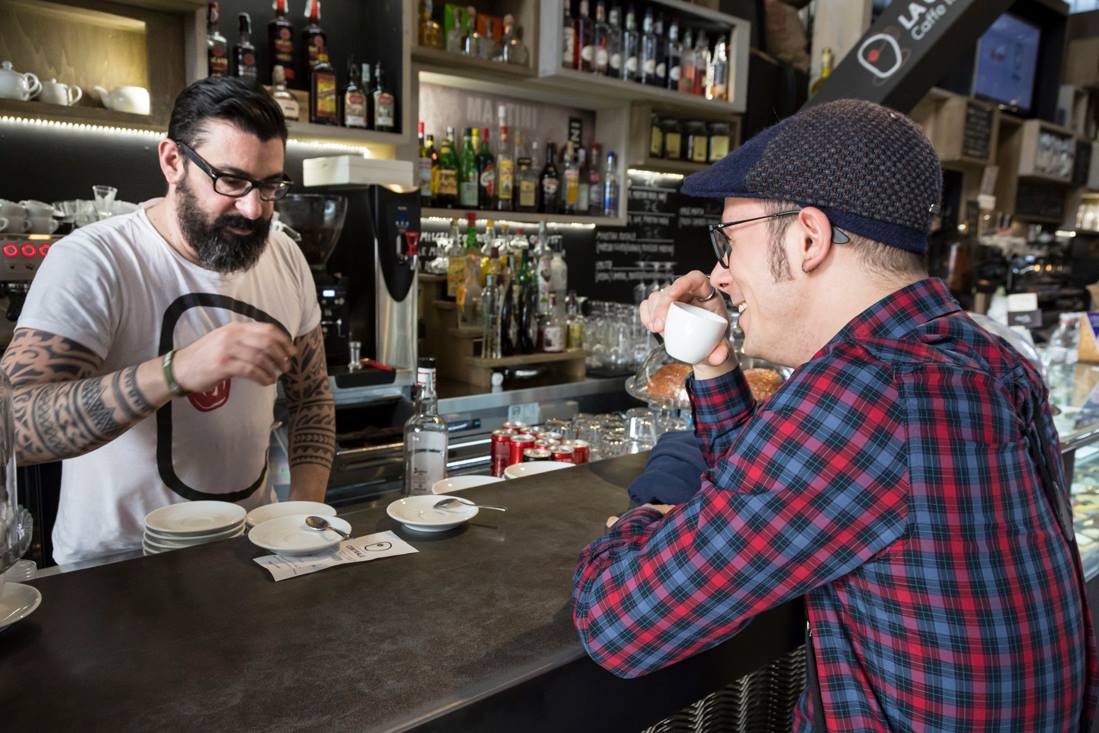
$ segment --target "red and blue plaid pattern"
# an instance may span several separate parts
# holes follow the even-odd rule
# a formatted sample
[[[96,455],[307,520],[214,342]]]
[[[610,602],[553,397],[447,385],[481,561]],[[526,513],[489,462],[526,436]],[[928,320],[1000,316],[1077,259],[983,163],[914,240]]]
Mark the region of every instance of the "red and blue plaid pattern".
[[[712,381],[691,381],[696,433],[709,465],[699,493],[664,516],[643,507],[625,513],[608,534],[583,550],[574,579],[574,620],[585,648],[599,664],[623,678],[646,674],[716,645],[737,633],[761,612],[805,594],[828,730],[833,731],[1076,730],[1095,708],[1099,670],[1077,550],[1063,539],[1028,452],[1023,430],[1032,413],[1053,447],[1057,442],[1041,378],[1018,353],[966,317],[940,280],[924,280],[887,297],[852,321],[763,404],[754,404],[740,369]],[[808,694],[798,703],[795,730],[810,730],[813,713]]]

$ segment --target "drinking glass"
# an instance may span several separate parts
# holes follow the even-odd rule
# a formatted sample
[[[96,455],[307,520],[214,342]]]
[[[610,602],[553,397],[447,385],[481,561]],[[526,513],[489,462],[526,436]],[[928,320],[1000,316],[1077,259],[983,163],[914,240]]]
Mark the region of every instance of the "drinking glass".
[[[106,185],[93,185],[94,205],[97,213],[100,219],[104,219],[112,216],[112,208],[117,192],[117,188]]]

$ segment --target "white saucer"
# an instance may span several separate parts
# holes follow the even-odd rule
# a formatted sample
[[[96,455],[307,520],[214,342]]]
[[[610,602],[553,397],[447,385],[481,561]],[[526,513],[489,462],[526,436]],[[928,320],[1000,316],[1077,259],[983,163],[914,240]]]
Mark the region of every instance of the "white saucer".
[[[249,539],[253,544],[281,555],[288,556],[309,555],[327,551],[336,548],[343,538],[336,532],[329,530],[317,530],[306,525],[305,521],[307,514],[280,516],[253,527],[248,534]],[[325,517],[332,526],[346,532],[351,532],[351,526],[347,521],[337,517]]]
[[[242,536],[246,530],[241,526],[230,533],[213,537],[194,538],[190,537],[174,539],[167,539],[147,531],[143,537],[143,542],[145,546],[161,550],[168,550],[201,545]]]
[[[432,508],[446,496],[433,494],[406,497],[391,503],[386,507],[388,516],[410,529],[423,532],[436,532],[448,530],[467,522],[478,514],[478,508],[463,504],[457,507],[442,509]]]
[[[268,504],[258,507],[248,512],[246,520],[249,527],[253,527],[268,520],[283,516],[298,514],[314,515],[327,517],[336,516],[337,511],[334,507],[320,502],[310,501],[287,501]]]
[[[504,472],[506,478],[511,479],[515,479],[561,469],[570,468],[575,464],[559,461],[538,461],[536,462],[514,464],[506,468]]]
[[[483,475],[465,475],[444,479],[432,485],[432,492],[435,494],[448,494],[455,491],[460,491],[477,486],[500,482],[505,480],[499,477]]]
[[[185,536],[205,535],[225,530],[244,521],[247,511],[237,504],[219,501],[189,501],[162,507],[150,512],[145,518],[145,527],[162,534]]]
[[[242,534],[245,529],[245,522],[240,522],[224,529],[209,533],[201,534],[186,534],[163,532],[146,527],[144,533],[145,537],[164,544],[173,543],[181,545],[201,544],[207,542],[228,538]]]
[[[7,582],[0,593],[0,630],[28,616],[40,605],[42,598],[40,591],[35,587],[19,583]]]

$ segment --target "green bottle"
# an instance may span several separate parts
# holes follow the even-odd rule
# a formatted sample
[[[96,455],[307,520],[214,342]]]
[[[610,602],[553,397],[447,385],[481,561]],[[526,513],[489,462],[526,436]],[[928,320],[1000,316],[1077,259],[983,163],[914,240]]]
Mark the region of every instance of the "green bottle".
[[[446,137],[440,145],[438,164],[438,180],[436,188],[436,201],[437,205],[448,208],[453,208],[458,202],[458,160],[454,146],[454,131],[453,127],[448,127]]]
[[[479,177],[477,153],[479,133],[477,129],[466,128],[464,133],[459,176],[459,206],[474,209],[478,208],[479,192]]]

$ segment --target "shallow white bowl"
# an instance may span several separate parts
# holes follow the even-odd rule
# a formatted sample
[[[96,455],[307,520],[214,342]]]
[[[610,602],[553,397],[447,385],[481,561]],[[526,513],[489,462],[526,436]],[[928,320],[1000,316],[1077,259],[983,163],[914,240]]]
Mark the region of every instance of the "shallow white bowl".
[[[483,475],[465,475],[444,479],[432,485],[432,492],[435,494],[448,494],[455,491],[460,491],[477,486],[500,482],[504,480],[503,478]]]
[[[504,472],[506,478],[513,479],[540,474],[551,471],[574,467],[574,464],[560,461],[540,461],[536,462],[515,464],[507,467]]]

